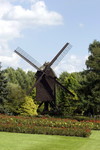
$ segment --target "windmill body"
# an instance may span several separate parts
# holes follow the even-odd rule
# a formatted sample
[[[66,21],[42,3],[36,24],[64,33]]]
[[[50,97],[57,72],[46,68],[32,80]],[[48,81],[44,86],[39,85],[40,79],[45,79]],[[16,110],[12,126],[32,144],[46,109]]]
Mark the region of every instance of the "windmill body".
[[[55,74],[51,68],[47,69],[45,73],[46,73],[46,75],[44,74],[40,82],[37,83],[36,88],[36,100],[39,101],[44,101],[45,102],[46,101],[51,102],[49,101],[54,101],[55,99],[55,88],[56,84],[53,79],[51,79],[54,78],[56,78]],[[36,81],[38,81],[38,80],[41,76],[42,75],[42,71],[39,70],[38,70],[35,75],[36,77]],[[46,68],[43,70],[43,73],[44,72]],[[49,76],[53,77],[52,78],[50,78]]]
[[[52,68],[52,67],[54,64],[58,64],[68,51],[71,47],[69,43],[66,43],[63,47],[58,53],[51,61],[52,62],[46,63],[45,63],[42,65],[41,65],[33,58],[23,50],[22,49],[18,47],[15,51],[15,53],[16,53],[31,65],[35,68],[37,69],[37,71],[35,75],[36,77],[36,81],[34,85],[32,87],[28,93],[28,95],[31,91],[32,93],[33,88],[36,87],[36,100],[41,102],[39,108],[44,102],[44,111],[48,111],[48,107],[49,103],[50,105],[54,110],[56,107],[56,85],[58,85],[62,88],[67,92],[73,96],[74,96],[73,93],[72,93],[58,81],[56,76]]]

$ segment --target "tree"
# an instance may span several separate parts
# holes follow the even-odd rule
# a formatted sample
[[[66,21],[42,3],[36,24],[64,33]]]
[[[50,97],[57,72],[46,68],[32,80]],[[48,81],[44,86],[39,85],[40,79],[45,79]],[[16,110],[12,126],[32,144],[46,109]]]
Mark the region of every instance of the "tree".
[[[8,93],[7,88],[7,80],[2,70],[1,69],[1,61],[0,64],[0,113],[4,113],[5,111],[5,107],[4,106],[7,100]]]
[[[83,115],[84,113],[85,111],[86,113],[87,108],[88,104],[87,106],[88,101],[87,100],[87,96],[85,95],[88,95],[87,84],[87,70],[84,70],[84,71],[76,73],[75,72],[75,77],[78,83],[78,86],[76,87],[77,89],[77,93],[79,100],[77,105],[77,109],[75,111],[76,115],[77,114]]]
[[[87,69],[90,71],[92,71],[98,74],[99,76],[100,74],[100,42],[95,40],[92,44],[89,45],[89,49],[90,57],[89,55],[87,62],[86,60]]]
[[[27,73],[20,68],[16,69],[16,70],[10,67],[10,68],[5,69],[4,72],[6,76],[7,77],[9,82],[15,84],[19,85],[24,91],[25,89],[25,92],[29,91],[29,90],[33,85],[35,81],[35,76],[34,78],[35,73],[31,71],[28,71]]]
[[[8,100],[5,106],[6,110],[6,113],[14,115],[19,115],[20,114],[20,110],[19,110],[24,102],[25,100],[25,96],[26,96],[24,91],[23,91],[19,85],[11,83],[8,83],[8,87],[7,85],[8,91]]]
[[[26,115],[30,116],[37,115],[37,110],[38,106],[36,105],[31,97],[27,96],[26,95],[24,103],[22,104],[20,110],[19,108],[20,112],[20,115],[28,116]]]
[[[59,92],[58,95],[59,93],[58,100],[59,98],[58,102],[59,100],[58,104],[60,109],[60,111],[62,114],[63,115],[73,115],[73,114],[77,107],[78,98],[77,91],[78,83],[76,79],[75,78],[74,74],[68,74],[67,72],[63,72],[65,73],[62,73],[59,79],[62,84],[70,91],[75,95],[74,97],[67,92],[66,93],[63,89],[59,89]]]
[[[8,82],[16,84],[18,84],[18,82],[16,78],[16,70],[11,67],[8,68],[3,71],[4,72],[6,77],[7,77],[8,81]]]
[[[16,84],[10,83],[8,83],[8,88],[7,86],[8,90],[8,93],[9,91],[8,96],[8,100],[5,105],[6,112],[7,114],[16,115],[26,115],[30,116],[38,114],[37,113],[37,105],[36,105],[31,97],[27,96],[26,95],[24,90],[22,90],[20,86]]]
[[[88,93],[86,93],[86,95],[88,102],[88,108],[86,114],[88,113],[92,113],[90,114],[95,115],[100,114],[100,42],[95,40],[92,44],[89,45],[89,50],[90,56],[89,56],[87,61],[86,62],[88,72],[87,75],[87,89]]]

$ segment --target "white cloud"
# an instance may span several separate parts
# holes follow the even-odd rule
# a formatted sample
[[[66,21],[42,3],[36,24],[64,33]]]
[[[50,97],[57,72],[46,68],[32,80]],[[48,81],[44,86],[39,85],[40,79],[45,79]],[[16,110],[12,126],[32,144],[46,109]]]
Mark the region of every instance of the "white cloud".
[[[12,55],[8,56],[0,56],[0,62],[4,63],[3,64],[3,68],[8,67],[14,67],[19,66],[19,58],[15,55],[17,54],[12,53]]]
[[[19,3],[15,5],[14,2],[15,1],[18,3],[18,0],[4,0],[0,0],[0,61],[3,62],[4,65],[15,66],[19,64],[19,59],[14,55],[9,47],[9,46],[8,42],[15,38],[17,38],[21,37],[21,31],[25,29],[26,28],[30,28],[30,27],[47,25],[48,26],[54,25],[58,25],[62,24],[63,20],[61,15],[58,13],[54,11],[49,11],[44,1],[32,0],[20,0]],[[22,6],[21,3],[27,1],[25,2],[29,1],[30,4],[30,8],[27,8],[27,9]],[[15,59],[15,63],[14,61]]]
[[[26,9],[24,8],[20,5],[12,5],[8,3],[4,3],[5,8],[8,8],[4,11],[3,12],[1,17],[3,17],[1,18],[7,21],[9,20],[9,21],[11,20],[16,21],[20,21],[20,25],[21,24],[26,27],[27,24],[26,24],[28,20],[28,24],[31,25],[57,25],[62,24],[62,16],[58,13],[54,11],[49,11],[47,8],[45,3],[43,2],[45,1],[39,1],[37,2],[33,4],[32,4],[30,9]]]
[[[14,38],[22,36],[21,35],[21,31],[26,28],[33,27],[37,25],[39,26],[48,25],[57,25],[62,24],[62,16],[58,13],[53,11],[49,11],[46,6],[46,4],[42,1],[38,1],[35,3],[31,4],[31,8],[30,9],[26,9],[24,8],[20,5],[14,5],[12,4],[8,1],[2,1],[0,0],[0,39],[3,39],[10,40]]]
[[[0,20],[0,39],[4,39],[4,40],[8,41],[14,38],[19,37],[21,36],[20,31],[20,24],[18,22],[14,21],[12,21]]]
[[[63,72],[65,71],[71,73],[72,72],[76,72],[83,71],[84,68],[85,70],[85,63],[87,56],[80,57],[75,55],[67,55],[59,64],[59,65],[54,68],[55,71],[58,76]]]

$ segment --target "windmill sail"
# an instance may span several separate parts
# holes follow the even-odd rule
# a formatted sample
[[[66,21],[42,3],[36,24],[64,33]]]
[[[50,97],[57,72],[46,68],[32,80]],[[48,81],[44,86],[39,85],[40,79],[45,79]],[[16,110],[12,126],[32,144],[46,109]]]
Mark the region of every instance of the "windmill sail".
[[[68,43],[67,42],[64,46],[54,58],[51,65],[53,68],[57,66],[66,54],[67,54],[70,49],[71,49],[72,45]]]
[[[41,64],[32,57],[22,49],[19,47],[14,51],[16,53],[30,64],[35,68],[38,70],[40,70]]]

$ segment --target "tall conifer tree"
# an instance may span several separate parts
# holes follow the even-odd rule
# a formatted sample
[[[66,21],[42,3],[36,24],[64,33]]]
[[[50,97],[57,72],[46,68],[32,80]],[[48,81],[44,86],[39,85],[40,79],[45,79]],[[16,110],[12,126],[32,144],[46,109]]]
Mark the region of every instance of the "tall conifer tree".
[[[8,96],[7,87],[7,80],[2,70],[1,71],[2,66],[1,65],[1,61],[0,64],[0,113],[4,113],[5,111],[4,106],[7,100],[7,94]]]
[[[87,67],[88,71],[87,78],[87,90],[88,92],[87,91],[88,96],[87,94],[88,104],[88,111],[89,111],[94,115],[99,115],[100,113],[100,42],[95,40],[92,44],[90,44],[89,48],[90,56],[89,56],[87,61],[86,62]]]

